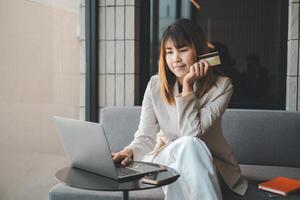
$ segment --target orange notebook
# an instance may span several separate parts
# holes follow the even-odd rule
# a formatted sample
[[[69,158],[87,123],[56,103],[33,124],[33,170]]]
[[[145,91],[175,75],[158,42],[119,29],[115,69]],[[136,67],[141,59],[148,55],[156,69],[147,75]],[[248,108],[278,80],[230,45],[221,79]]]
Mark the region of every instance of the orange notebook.
[[[300,189],[300,181],[294,179],[283,177],[277,177],[268,181],[258,184],[258,188],[263,190],[286,196],[290,193]]]

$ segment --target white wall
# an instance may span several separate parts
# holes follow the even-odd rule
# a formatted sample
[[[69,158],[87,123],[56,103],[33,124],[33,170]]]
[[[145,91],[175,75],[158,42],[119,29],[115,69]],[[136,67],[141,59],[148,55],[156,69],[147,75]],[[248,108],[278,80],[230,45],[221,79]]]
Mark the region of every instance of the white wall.
[[[76,33],[78,29],[78,18],[79,0],[28,1],[24,0],[0,0],[0,128],[0,158],[1,162],[0,171],[0,199],[7,200],[25,199],[32,200],[38,200],[47,199],[47,192],[56,182],[54,178],[54,172],[67,164],[62,147],[52,120],[52,115],[60,115],[75,118],[79,118],[79,94],[80,78],[79,74],[80,52],[80,44]]]

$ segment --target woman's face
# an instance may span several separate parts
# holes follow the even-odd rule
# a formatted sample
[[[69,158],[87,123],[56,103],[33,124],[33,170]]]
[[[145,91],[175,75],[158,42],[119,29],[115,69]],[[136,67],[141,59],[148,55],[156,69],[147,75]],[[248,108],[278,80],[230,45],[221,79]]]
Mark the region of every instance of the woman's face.
[[[195,62],[194,54],[193,49],[189,46],[185,46],[177,48],[176,48],[174,43],[172,40],[168,40],[165,44],[165,58],[168,66],[170,70],[176,76],[178,81],[182,84],[183,79],[186,74],[188,74],[190,66],[194,64]]]

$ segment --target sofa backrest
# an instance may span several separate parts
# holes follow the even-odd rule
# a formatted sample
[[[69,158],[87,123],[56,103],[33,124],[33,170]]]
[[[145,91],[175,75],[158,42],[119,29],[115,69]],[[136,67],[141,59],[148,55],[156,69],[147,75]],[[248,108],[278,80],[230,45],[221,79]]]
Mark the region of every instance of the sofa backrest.
[[[257,110],[235,109],[227,109],[223,117],[222,124],[224,135],[231,147],[239,162],[243,164],[275,165],[281,166],[300,167],[300,112],[295,112],[272,110]]]
[[[121,150],[133,140],[134,134],[138,128],[140,117],[141,107],[135,106],[137,107],[106,107],[101,110],[100,122],[103,126],[105,132],[112,152],[116,152]]]
[[[225,138],[226,138],[239,162],[239,163],[244,164],[289,166],[292,167],[300,167],[300,112],[277,111],[263,110],[229,109],[227,109],[223,117],[222,125]],[[135,107],[107,107],[101,110],[101,122],[107,135],[107,138],[110,143],[112,151],[115,152],[120,150],[131,142],[138,127],[141,107],[137,106]]]

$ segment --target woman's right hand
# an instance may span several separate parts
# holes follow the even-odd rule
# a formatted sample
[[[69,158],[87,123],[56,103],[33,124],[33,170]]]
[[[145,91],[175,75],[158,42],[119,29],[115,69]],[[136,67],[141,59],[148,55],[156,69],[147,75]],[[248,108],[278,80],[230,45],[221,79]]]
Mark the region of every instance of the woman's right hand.
[[[126,148],[121,151],[116,153],[112,153],[112,160],[113,158],[114,162],[121,163],[122,165],[126,165],[133,160],[133,153],[132,149],[128,148]]]

